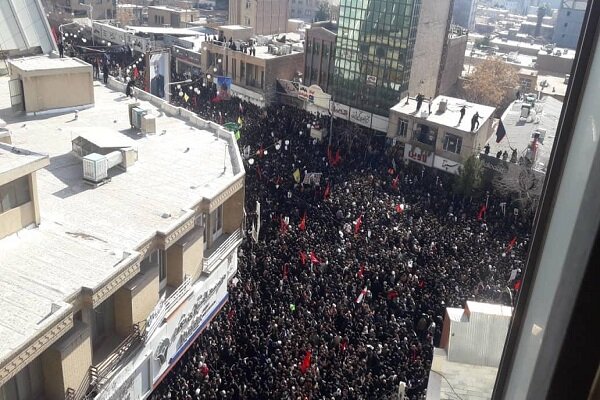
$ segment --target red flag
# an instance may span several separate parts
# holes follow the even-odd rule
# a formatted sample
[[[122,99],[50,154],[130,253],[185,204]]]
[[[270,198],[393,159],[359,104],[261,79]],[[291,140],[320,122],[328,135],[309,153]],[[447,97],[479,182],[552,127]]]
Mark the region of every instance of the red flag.
[[[355,222],[354,233],[357,235],[362,225],[362,214]]]
[[[262,171],[259,164],[258,166],[257,164],[256,170],[259,181],[260,180],[262,179]]]
[[[305,265],[307,260],[307,256],[305,252],[301,251],[300,250],[299,254],[302,265]]]
[[[285,235],[283,234],[287,233],[288,227],[288,225],[283,218],[284,217],[280,217],[280,234]]]
[[[283,280],[287,280],[289,271],[288,263],[284,264],[282,274],[283,272]]]
[[[330,165],[333,165],[333,157],[331,149],[331,146],[328,146],[327,151],[327,155],[328,161]]]
[[[235,315],[235,310],[232,308],[227,314],[227,318],[230,322],[232,320]]]
[[[302,232],[303,231],[306,229],[306,211],[300,221],[299,228]]]
[[[399,213],[403,213],[404,209],[404,205],[402,204],[397,204],[395,208],[395,210]]]
[[[387,298],[390,300],[394,300],[397,296],[398,298],[398,292],[392,289],[390,289],[387,293]]]
[[[358,272],[357,275],[358,278],[362,279],[364,275],[364,266],[365,265],[361,264]]]
[[[355,302],[358,304],[360,304],[363,300],[367,293],[367,287],[365,287],[360,293]]]
[[[328,182],[324,192],[324,199],[328,199],[330,195],[331,190],[330,187],[330,183]]]
[[[486,212],[487,209],[485,205],[482,205],[477,215],[477,220],[482,220],[485,212]]]
[[[336,166],[341,162],[341,156],[339,148],[336,152],[336,153],[335,157],[333,161],[333,165]]]
[[[515,245],[516,245],[517,240],[516,235],[509,243],[505,252],[508,253],[510,253]]]
[[[515,291],[519,291],[522,283],[522,280],[520,279],[515,282],[514,287]]]
[[[258,151],[257,150],[257,154],[260,158],[261,157],[264,155],[264,148],[262,144],[261,145]]]
[[[399,176],[398,176],[392,180],[392,188],[396,190],[398,189],[399,185]]]
[[[390,167],[388,170],[388,173],[391,175],[393,175],[395,172],[394,168]]]
[[[310,367],[311,359],[311,350],[308,350],[305,355],[300,365],[300,370],[304,375]]]
[[[347,349],[348,343],[346,339],[343,339],[340,345],[341,351],[345,351]]]
[[[313,250],[312,252],[311,250],[310,255],[310,259],[311,263],[320,263],[320,261],[316,256]]]

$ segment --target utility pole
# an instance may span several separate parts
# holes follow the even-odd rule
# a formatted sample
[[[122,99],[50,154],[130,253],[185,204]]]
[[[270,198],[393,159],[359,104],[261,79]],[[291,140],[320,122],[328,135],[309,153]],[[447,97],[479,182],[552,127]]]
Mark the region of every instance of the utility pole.
[[[333,114],[334,106],[334,101],[333,94],[330,101],[330,118],[329,137],[329,144],[330,148],[332,144],[333,130],[333,124],[334,112]]]

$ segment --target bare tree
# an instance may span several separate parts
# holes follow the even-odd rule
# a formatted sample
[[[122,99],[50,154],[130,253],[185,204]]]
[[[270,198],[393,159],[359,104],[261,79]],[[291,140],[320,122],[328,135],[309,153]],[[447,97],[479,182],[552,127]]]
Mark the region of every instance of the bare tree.
[[[501,111],[506,108],[514,98],[515,89],[518,87],[519,82],[516,69],[499,58],[488,58],[482,62],[468,78],[464,86],[464,94],[467,100],[472,102],[495,107]]]

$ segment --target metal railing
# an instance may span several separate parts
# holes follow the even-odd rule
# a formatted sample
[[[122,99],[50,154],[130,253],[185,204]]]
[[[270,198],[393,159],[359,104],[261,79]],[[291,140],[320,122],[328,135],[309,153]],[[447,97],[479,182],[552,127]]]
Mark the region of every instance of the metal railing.
[[[82,400],[93,399],[106,383],[110,374],[119,364],[123,360],[129,355],[144,341],[145,335],[145,328],[139,327],[146,322],[133,324],[132,333],[124,339],[108,357],[100,363],[89,368],[85,376],[78,389],[68,388],[65,395],[65,400]]]
[[[210,274],[219,263],[223,260],[225,256],[231,252],[236,244],[242,240],[242,234],[241,229],[237,229],[236,231],[231,234],[224,242],[220,244],[216,250],[207,258],[204,258],[203,263],[203,271]]]
[[[185,297],[191,286],[192,280],[190,276],[186,275],[182,283],[166,300],[162,299],[147,320],[145,331],[145,338],[151,337],[154,332],[162,323],[166,314],[174,307],[178,304],[181,299]]]

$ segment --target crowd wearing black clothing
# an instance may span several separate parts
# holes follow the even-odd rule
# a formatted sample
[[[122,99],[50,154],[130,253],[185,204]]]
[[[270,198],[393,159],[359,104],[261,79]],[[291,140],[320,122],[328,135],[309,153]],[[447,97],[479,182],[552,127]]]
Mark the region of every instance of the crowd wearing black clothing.
[[[466,300],[511,304],[527,249],[530,222],[512,214],[504,215],[492,193],[487,209],[482,211],[482,202],[455,195],[451,190],[453,177],[404,163],[390,152],[384,138],[367,135],[335,121],[335,134],[332,148],[309,137],[310,125],[328,126],[328,117],[318,116],[287,106],[275,105],[262,109],[244,101],[210,102],[215,90],[203,88],[200,95],[191,91],[187,102],[177,95],[175,99],[205,118],[222,123],[243,119],[239,148],[251,148],[246,163],[246,204],[248,232],[255,218],[256,200],[261,202],[262,226],[257,243],[248,234],[240,250],[237,282],[229,284],[229,301],[150,397],[156,399],[394,399],[400,382],[407,383],[407,399],[424,399],[434,346],[439,343],[445,307],[463,307]],[[304,174],[322,173],[319,184],[298,184],[292,175],[297,168]],[[308,368],[304,364],[309,351],[311,355]]]

